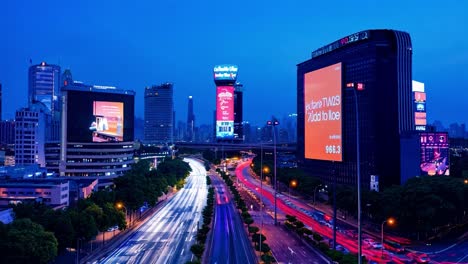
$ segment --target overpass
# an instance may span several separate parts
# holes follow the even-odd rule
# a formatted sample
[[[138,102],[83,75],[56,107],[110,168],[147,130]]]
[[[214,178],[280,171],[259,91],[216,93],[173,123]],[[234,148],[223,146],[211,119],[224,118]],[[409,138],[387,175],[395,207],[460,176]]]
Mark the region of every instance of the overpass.
[[[215,149],[219,150],[230,151],[238,151],[255,150],[259,150],[262,148],[265,150],[274,150],[274,144],[270,142],[259,144],[261,143],[238,143],[216,142],[205,143],[189,142],[185,142],[181,141],[179,142],[175,142],[175,146],[179,148],[186,148],[204,150],[208,149],[211,150]],[[278,152],[295,152],[297,143],[293,142],[291,143],[278,143],[276,147]]]

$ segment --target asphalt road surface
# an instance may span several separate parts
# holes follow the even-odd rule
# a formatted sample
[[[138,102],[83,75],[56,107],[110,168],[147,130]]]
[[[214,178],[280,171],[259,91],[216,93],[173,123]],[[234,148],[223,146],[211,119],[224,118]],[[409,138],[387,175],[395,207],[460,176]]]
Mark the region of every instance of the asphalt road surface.
[[[98,263],[184,263],[194,258],[189,248],[196,240],[197,224],[198,226],[201,216],[201,212],[206,203],[207,192],[206,179],[206,172],[204,166],[199,162],[192,159],[184,159],[190,164],[192,171],[190,175],[187,179],[185,187],[180,190],[173,198],[131,236],[107,256],[103,259],[99,260]]]
[[[244,228],[243,223],[237,210],[234,206],[230,195],[223,181],[218,177],[212,177],[212,184],[215,189],[215,212],[213,234],[213,238],[211,242],[209,263],[214,264],[228,263],[237,264],[235,263],[252,264],[257,263],[257,259],[248,236]]]

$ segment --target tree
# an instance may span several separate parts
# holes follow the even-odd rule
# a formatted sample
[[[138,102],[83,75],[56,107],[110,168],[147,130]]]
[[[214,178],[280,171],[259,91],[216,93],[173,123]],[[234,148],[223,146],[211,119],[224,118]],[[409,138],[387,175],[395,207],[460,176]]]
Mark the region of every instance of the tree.
[[[254,220],[250,217],[248,218],[244,218],[244,223],[248,225],[249,226],[254,223]]]
[[[204,245],[200,244],[196,244],[192,245],[190,249],[193,254],[200,260],[202,255],[203,255],[204,249]]]
[[[88,213],[83,211],[79,211],[76,209],[71,209],[70,211],[69,209],[70,217],[71,221],[75,230],[76,238],[74,239],[80,238],[86,240],[84,241],[89,241],[95,237],[98,233],[98,229],[95,221],[92,215],[88,214]]]
[[[249,234],[251,234],[258,233],[260,229],[258,227],[254,226],[249,226],[248,229]]]
[[[45,231],[42,226],[27,219],[23,218],[23,219],[16,220],[8,226],[4,227],[3,234],[0,238],[0,251],[2,254],[2,260],[6,263],[48,263],[54,259],[57,255],[57,250],[58,242],[52,233]]]

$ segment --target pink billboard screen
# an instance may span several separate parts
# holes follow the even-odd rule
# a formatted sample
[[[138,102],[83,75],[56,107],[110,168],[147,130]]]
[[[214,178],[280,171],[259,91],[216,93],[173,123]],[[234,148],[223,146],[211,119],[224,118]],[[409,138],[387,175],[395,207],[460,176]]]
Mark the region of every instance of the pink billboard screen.
[[[234,86],[218,86],[216,93],[216,137],[221,139],[226,138],[233,138],[234,134]]]
[[[124,111],[124,106],[122,102],[114,102],[98,101],[94,101],[93,106],[93,111],[94,117],[92,122],[89,128],[93,133],[93,142],[118,142],[123,141],[123,137],[124,121],[123,117]]]

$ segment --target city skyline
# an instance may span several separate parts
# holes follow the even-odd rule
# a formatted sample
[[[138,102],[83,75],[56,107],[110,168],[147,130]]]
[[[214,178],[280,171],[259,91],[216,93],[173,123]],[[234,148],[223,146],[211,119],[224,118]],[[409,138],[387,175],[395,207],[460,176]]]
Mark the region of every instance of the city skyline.
[[[281,116],[296,112],[296,64],[309,58],[312,51],[335,41],[344,36],[369,28],[389,28],[410,32],[413,45],[413,79],[425,83],[428,95],[428,121],[442,120],[445,127],[452,123],[468,123],[468,118],[464,113],[468,77],[462,73],[468,65],[468,38],[462,34],[458,34],[468,22],[463,12],[467,4],[449,1],[442,7],[429,3],[423,6],[402,1],[387,1],[376,3],[364,1],[359,4],[343,2],[343,8],[337,10],[325,3],[302,3],[284,6],[241,2],[227,9],[204,3],[187,3],[181,6],[170,3],[148,3],[143,6],[129,6],[106,3],[94,3],[64,6],[53,1],[42,3],[28,3],[32,8],[21,8],[25,2],[1,3],[6,13],[0,19],[6,26],[1,28],[0,32],[8,40],[0,44],[0,54],[6,63],[1,65],[0,82],[3,86],[3,119],[12,119],[16,110],[27,105],[27,75],[30,58],[34,65],[44,61],[50,64],[57,64],[64,70],[70,68],[76,78],[84,82],[111,85],[136,91],[135,111],[136,117],[143,117],[143,99],[145,87],[155,83],[174,82],[174,103],[176,114],[176,122],[187,116],[186,98],[190,95],[198,102],[193,108],[199,124],[210,124],[215,106],[215,86],[212,81],[212,66],[229,62],[240,66],[238,80],[244,84],[244,120],[256,124],[261,124],[271,115]],[[74,22],[69,19],[70,12],[87,14],[87,19]],[[37,30],[35,21],[42,21],[42,25],[52,25]],[[159,10],[158,15],[153,19],[154,10]],[[110,17],[101,14],[115,14]],[[289,17],[283,22],[282,16]]]

